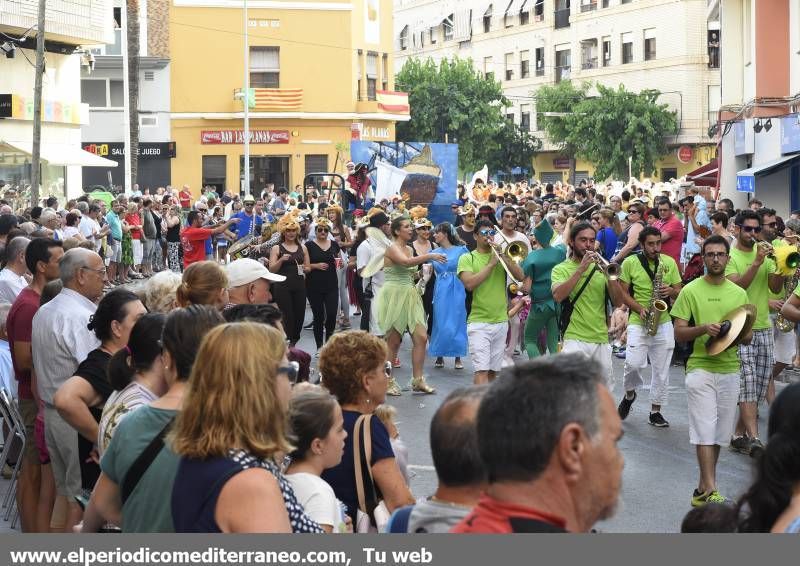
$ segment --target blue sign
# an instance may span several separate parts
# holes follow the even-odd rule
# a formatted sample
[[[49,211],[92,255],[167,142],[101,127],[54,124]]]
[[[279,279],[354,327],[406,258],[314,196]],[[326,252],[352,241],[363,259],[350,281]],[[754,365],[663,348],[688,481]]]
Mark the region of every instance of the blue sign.
[[[750,193],[754,193],[755,187],[755,177],[753,174],[745,175],[737,175],[737,191],[741,192]]]
[[[800,152],[800,114],[795,114],[781,118],[781,150],[782,154],[787,154],[796,152]]]

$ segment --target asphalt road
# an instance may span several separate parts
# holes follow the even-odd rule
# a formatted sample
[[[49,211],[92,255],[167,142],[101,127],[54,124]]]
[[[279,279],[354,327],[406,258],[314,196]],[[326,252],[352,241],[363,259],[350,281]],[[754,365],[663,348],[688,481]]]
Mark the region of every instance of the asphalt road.
[[[658,533],[679,532],[681,520],[690,509],[690,497],[697,483],[698,471],[694,448],[689,444],[686,394],[683,367],[672,367],[670,373],[669,400],[661,412],[670,423],[670,428],[656,428],[648,424],[649,404],[647,391],[641,391],[630,415],[623,424],[625,433],[621,441],[621,448],[625,457],[625,466],[619,506],[614,517],[597,525],[598,529],[605,532],[623,532]],[[434,369],[432,358],[426,360],[424,373],[428,382],[438,390],[435,395],[412,394],[409,389],[400,397],[389,397],[387,401],[397,408],[399,433],[408,447],[412,491],[416,497],[428,496],[435,490],[436,478],[428,442],[430,420],[442,399],[452,390],[472,384],[472,371],[468,356],[464,360],[465,370],[454,370],[452,359],[447,360],[445,369]],[[723,449],[718,467],[718,483],[721,493],[729,498],[737,498],[747,487],[752,477],[751,458]],[[401,368],[394,370],[398,381],[405,389],[410,381],[410,339],[405,337],[400,352]],[[616,381],[614,398],[621,399],[623,360],[613,358]],[[315,349],[311,332],[306,330],[298,346],[313,353]],[[762,406],[760,428],[763,437],[766,432],[766,406]],[[796,374],[783,374],[786,379],[798,379]],[[528,359],[523,353],[518,360]],[[778,383],[779,390],[785,383]]]

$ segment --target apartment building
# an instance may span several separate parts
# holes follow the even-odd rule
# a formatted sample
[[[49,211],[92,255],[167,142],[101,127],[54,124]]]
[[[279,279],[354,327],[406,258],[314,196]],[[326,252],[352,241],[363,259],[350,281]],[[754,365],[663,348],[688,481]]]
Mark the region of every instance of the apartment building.
[[[137,181],[141,189],[162,187],[171,183],[171,164],[177,153],[177,147],[171,138],[170,115],[169,20],[170,0],[139,0],[138,22],[139,26],[139,146],[137,172]],[[125,98],[123,72],[123,42],[127,41],[123,20],[124,0],[113,0],[114,43],[92,49],[94,64],[81,70],[81,100],[89,105],[90,123],[82,126],[82,149],[114,161],[118,166],[110,168],[95,168],[84,171],[84,184],[108,186],[110,176],[112,185],[119,187],[124,184],[125,162]]]
[[[173,0],[170,15],[171,134],[179,150],[172,167],[172,183],[188,183],[196,193],[201,186],[258,193],[268,184],[290,188],[302,183],[307,173],[334,171],[343,172],[351,139],[394,141],[395,121],[409,119],[407,100],[402,104],[403,95],[394,93],[392,7],[391,0],[369,0],[362,2],[248,0],[247,70],[251,91],[243,94],[245,68],[244,15],[243,4],[240,0]],[[243,103],[249,104],[250,156],[249,187],[244,187]]]
[[[668,140],[671,152],[658,162],[654,178],[658,180],[680,177],[711,161],[715,155],[715,144],[708,134],[710,127],[716,123],[720,100],[719,39],[721,33],[719,19],[710,11],[706,0],[521,0],[463,0],[456,2],[425,0],[395,0],[396,71],[411,57],[441,59],[455,56],[471,59],[478,70],[501,81],[504,93],[513,103],[505,112],[515,122],[545,138],[538,130],[536,91],[541,85],[551,85],[562,80],[590,81],[608,86],[624,85],[628,90],[658,89],[662,94],[659,100],[677,112],[680,132]],[[570,161],[560,154],[557,147],[545,140],[544,151],[537,155],[533,164],[536,178],[548,181],[566,180]],[[592,177],[593,165],[578,160],[576,178]]]
[[[722,106],[719,132],[720,144],[720,190],[723,197],[732,198],[738,206],[744,206],[748,199],[757,197],[785,217],[790,211],[800,209],[800,0],[721,0],[710,3],[718,8],[725,31],[721,44]]]
[[[88,105],[81,103],[81,67],[92,64],[87,51],[93,46],[113,42],[112,7],[110,0],[49,0],[47,4],[45,30],[45,68],[42,97],[41,195],[65,198],[80,195],[83,189],[82,168],[115,164],[81,149],[81,127],[89,121]],[[30,183],[35,76],[34,72],[38,0],[0,0],[0,115],[0,186],[6,184],[24,186]]]

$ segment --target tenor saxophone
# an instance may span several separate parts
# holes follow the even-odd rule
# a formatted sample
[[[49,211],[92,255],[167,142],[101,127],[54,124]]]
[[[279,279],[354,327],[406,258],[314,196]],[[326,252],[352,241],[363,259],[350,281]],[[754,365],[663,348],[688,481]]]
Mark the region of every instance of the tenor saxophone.
[[[653,285],[651,298],[643,322],[646,334],[654,337],[657,333],[661,315],[668,310],[668,304],[663,300],[658,298],[657,293],[662,284],[664,274],[666,267],[664,263],[660,261],[653,280]]]

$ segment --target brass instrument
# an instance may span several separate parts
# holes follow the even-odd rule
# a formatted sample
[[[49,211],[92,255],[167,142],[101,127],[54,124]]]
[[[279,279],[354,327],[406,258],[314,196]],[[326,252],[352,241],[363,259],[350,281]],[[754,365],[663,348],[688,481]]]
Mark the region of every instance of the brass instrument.
[[[653,281],[652,295],[646,312],[643,321],[643,325],[648,336],[656,336],[662,314],[668,310],[668,306],[666,302],[658,297],[658,291],[662,285],[664,274],[666,267],[664,263],[660,262],[656,271]]]
[[[603,273],[610,281],[614,281],[618,280],[621,273],[621,268],[619,264],[615,263],[611,263],[600,254],[596,252],[592,252],[595,254],[592,259]]]
[[[500,231],[497,232],[505,243],[498,252],[497,245],[491,245],[491,248],[497,257],[511,282],[508,286],[508,293],[514,295],[518,294],[522,288],[522,282],[518,281],[511,273],[508,267],[503,260],[501,255],[518,264],[522,262],[527,257],[528,249],[524,243],[517,241],[511,241]]]
[[[800,253],[796,247],[792,245],[778,247],[774,252],[778,272],[787,276],[784,286],[787,298],[792,294],[800,281]],[[778,330],[785,333],[793,331],[795,327],[795,323],[791,322],[779,313],[775,320],[775,325]]]

